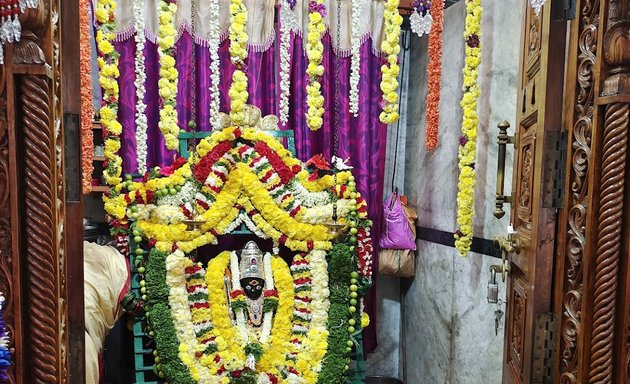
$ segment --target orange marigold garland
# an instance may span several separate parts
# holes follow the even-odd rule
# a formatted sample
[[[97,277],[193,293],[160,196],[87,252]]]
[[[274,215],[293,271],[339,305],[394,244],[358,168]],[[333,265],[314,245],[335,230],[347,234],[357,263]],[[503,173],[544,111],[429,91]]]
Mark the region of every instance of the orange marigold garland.
[[[80,0],[79,5],[80,58],[81,60],[80,66],[81,76],[80,80],[81,86],[81,130],[82,172],[82,188],[83,194],[87,194],[91,192],[92,188],[93,161],[94,151],[92,121],[94,115],[92,85],[92,78],[90,34],[90,29],[89,4],[90,0]]]
[[[442,38],[443,26],[444,4],[443,0],[437,0],[432,3],[431,12],[433,19],[432,30],[429,36],[429,44],[428,51],[429,57],[428,70],[428,92],[426,102],[426,125],[425,146],[428,151],[434,150],[438,146],[439,123],[439,107],[441,87],[442,63]]]

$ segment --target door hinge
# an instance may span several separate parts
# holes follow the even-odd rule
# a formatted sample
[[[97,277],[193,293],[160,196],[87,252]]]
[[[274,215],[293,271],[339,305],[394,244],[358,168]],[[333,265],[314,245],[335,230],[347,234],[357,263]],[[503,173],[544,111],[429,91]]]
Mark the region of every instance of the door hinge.
[[[575,18],[576,14],[576,0],[553,0],[552,7],[552,20],[571,20]]]
[[[545,147],[549,149],[545,151],[544,158],[545,167],[543,185],[543,208],[554,208],[558,209],[564,207],[565,183],[565,176],[567,149],[567,133],[564,131],[545,131],[546,143]]]
[[[553,313],[540,313],[536,315],[535,324],[534,357],[532,377],[532,383],[537,384],[553,384],[553,378],[554,366],[556,359],[557,348],[556,347],[557,321],[557,316]]]

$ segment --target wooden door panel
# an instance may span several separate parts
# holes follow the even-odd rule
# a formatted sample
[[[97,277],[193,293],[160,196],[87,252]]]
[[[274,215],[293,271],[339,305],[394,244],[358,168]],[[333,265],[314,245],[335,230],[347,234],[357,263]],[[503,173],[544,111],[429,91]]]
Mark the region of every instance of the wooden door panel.
[[[555,225],[555,210],[547,204],[550,192],[546,186],[546,180],[553,180],[553,158],[549,156],[550,151],[557,150],[553,135],[560,130],[563,77],[564,49],[557,49],[558,45],[564,46],[565,22],[552,22],[550,4],[555,2],[547,2],[538,15],[532,8],[527,0],[522,3],[526,8],[523,21],[521,61],[519,79],[520,88],[516,120],[516,135],[511,220],[514,229],[513,244],[518,244],[518,251],[509,255],[510,271],[507,287],[507,322],[505,338],[503,383],[543,383],[542,370],[534,369],[535,353],[535,325],[538,314],[550,312],[551,307],[551,294]]]
[[[507,334],[507,345],[508,354],[506,363],[510,371],[511,377],[514,383],[523,383],[523,373],[525,349],[525,328],[527,313],[527,291],[528,283],[524,274],[518,272],[511,275],[508,300],[509,307]]]

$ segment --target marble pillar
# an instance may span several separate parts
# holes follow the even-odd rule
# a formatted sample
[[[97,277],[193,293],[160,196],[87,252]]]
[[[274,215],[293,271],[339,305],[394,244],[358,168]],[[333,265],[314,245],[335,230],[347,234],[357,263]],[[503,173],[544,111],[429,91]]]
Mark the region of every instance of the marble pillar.
[[[462,259],[454,248],[419,240],[416,277],[406,291],[403,303],[403,353],[402,370],[408,384],[440,383],[487,384],[501,383],[503,336],[503,317],[499,331],[495,335],[494,312],[498,307],[486,303],[486,287],[489,276],[488,267],[499,262],[496,258],[473,253]],[[427,51],[426,37],[412,39],[406,132],[405,189],[411,205],[417,208],[420,226],[451,232],[456,230],[457,159],[462,113],[459,103],[462,95],[462,70],[464,59],[464,40],[465,2],[461,1],[446,9],[444,25],[443,69],[439,147],[432,153],[427,153],[424,147]],[[497,160],[496,125],[502,119],[508,120],[514,127],[519,50],[518,40],[508,36],[519,36],[523,2],[518,0],[485,0],[483,4],[482,63],[480,70],[479,130],[478,135],[476,204],[475,209],[475,236],[490,239],[505,234],[509,218],[498,220],[493,216]],[[512,149],[508,149],[506,180],[511,180]],[[500,294],[505,295],[505,286],[500,284]]]

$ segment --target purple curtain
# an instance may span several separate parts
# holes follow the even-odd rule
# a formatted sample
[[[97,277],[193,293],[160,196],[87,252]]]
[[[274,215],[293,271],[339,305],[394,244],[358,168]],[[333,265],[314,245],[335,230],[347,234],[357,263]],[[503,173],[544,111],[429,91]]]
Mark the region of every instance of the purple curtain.
[[[311,132],[306,125],[305,116],[306,108],[305,73],[307,64],[301,36],[294,36],[291,46],[291,94],[288,126],[281,128],[294,130],[297,155],[304,162],[314,154],[323,153],[329,160],[333,154],[334,141],[336,77],[339,81],[338,150],[337,156],[349,159],[349,164],[354,167],[358,189],[367,201],[370,216],[374,222],[373,235],[377,236],[382,209],[384,164],[386,145],[386,126],[379,121],[380,105],[382,98],[380,88],[381,73],[380,68],[384,60],[372,52],[372,40],[365,41],[361,48],[361,79],[359,93],[360,114],[356,118],[349,113],[349,90],[350,58],[336,58],[331,45],[330,37],[327,33],[324,38],[324,55],[323,64],[326,70],[322,82],[325,105],[324,126],[319,132]],[[208,49],[202,45],[196,44],[190,34],[185,32],[176,45],[176,58],[179,75],[177,106],[180,129],[188,130],[188,123],[194,113],[198,131],[209,131],[209,67],[210,61]],[[133,38],[116,43],[116,48],[120,55],[120,101],[119,118],[123,127],[121,155],[123,159],[123,173],[133,173],[137,171],[135,129],[135,114],[136,94],[134,84],[135,42]],[[277,43],[264,52],[249,52],[248,65],[250,103],[259,107],[264,115],[277,114],[280,94]],[[158,93],[159,65],[156,45],[148,41],[145,48],[147,82],[145,99],[148,124],[148,144],[147,167],[171,164],[176,153],[165,149],[163,137],[157,125],[159,118],[159,98]],[[220,46],[221,76],[221,111],[227,112],[229,108],[228,91],[233,70],[229,57],[227,40]],[[375,326],[374,288],[366,303],[366,309],[373,319],[372,324],[364,333],[364,347],[368,352],[376,347]]]

